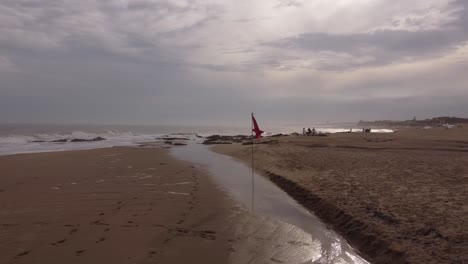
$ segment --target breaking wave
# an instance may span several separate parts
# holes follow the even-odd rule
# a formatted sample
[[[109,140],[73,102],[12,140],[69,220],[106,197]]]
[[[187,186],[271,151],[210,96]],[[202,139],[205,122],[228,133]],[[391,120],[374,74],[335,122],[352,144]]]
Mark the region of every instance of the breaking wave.
[[[177,138],[177,137],[195,140],[215,134],[224,135],[233,135],[246,134],[245,129],[241,130],[230,130],[214,128],[208,131],[163,133],[137,133],[129,131],[109,130],[98,133],[93,133],[76,130],[69,133],[32,133],[24,135],[19,134],[15,134],[0,136],[0,155],[7,155],[24,153],[47,152],[54,151],[77,150],[91,149],[118,146],[137,146],[142,143],[159,141],[163,141],[165,137]],[[302,127],[285,127],[287,128],[271,129],[264,136],[269,136],[280,133],[289,134],[302,131]],[[349,129],[331,128],[317,128],[316,131],[324,133],[336,133],[349,132]],[[372,132],[379,133],[388,133],[393,131],[389,129],[373,129]],[[358,132],[363,131],[360,129],[353,129],[352,132]]]
[[[89,133],[81,131],[74,131],[69,134],[45,134],[23,135],[16,135],[0,136],[0,155],[7,155],[25,153],[46,152],[53,151],[76,150],[103,148],[117,146],[136,146],[141,143],[156,141],[158,137],[164,136],[165,135],[153,134],[135,134],[131,132],[108,131],[104,133]]]

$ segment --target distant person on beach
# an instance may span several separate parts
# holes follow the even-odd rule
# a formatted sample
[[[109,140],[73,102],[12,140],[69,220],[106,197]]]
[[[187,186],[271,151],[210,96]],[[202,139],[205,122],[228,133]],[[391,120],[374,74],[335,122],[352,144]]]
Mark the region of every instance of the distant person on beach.
[[[311,135],[312,133],[311,128],[310,130],[310,126],[307,131],[307,135]]]
[[[305,128],[303,128],[302,133],[304,135],[306,135],[306,131]]]
[[[314,126],[312,130],[312,135],[315,136],[316,134],[316,130]]]

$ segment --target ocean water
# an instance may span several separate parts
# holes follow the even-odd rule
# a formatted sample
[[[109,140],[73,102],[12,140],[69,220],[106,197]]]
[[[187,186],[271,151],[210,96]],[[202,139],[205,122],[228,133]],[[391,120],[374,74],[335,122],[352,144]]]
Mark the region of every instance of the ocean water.
[[[200,140],[200,136],[204,137],[215,134],[224,135],[250,135],[250,127],[230,127],[216,126],[210,127],[206,126],[202,127],[190,126],[147,126],[113,125],[59,125],[17,124],[0,124],[0,155],[9,155],[13,154],[58,151],[91,149],[118,146],[136,146],[142,143],[158,141],[158,138],[166,136],[190,138],[192,140]],[[275,127],[261,127],[265,131],[264,136],[274,135],[280,133],[286,134],[297,133],[302,133],[302,127],[314,127],[312,126],[279,126]],[[316,127],[317,132],[328,133],[348,132],[351,128],[355,132],[360,132],[362,130],[351,125],[330,126]],[[54,140],[91,139],[101,137],[106,139],[102,141],[84,142],[49,142]],[[377,129],[372,132],[382,133],[393,132],[392,130],[386,129]]]

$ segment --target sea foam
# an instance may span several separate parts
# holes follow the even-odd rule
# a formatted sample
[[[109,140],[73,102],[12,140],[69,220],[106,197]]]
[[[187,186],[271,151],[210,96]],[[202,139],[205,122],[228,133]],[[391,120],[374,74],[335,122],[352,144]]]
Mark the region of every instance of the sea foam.
[[[26,153],[48,152],[55,151],[80,150],[102,148],[117,146],[137,146],[143,143],[154,142],[162,142],[166,138],[182,138],[190,140],[200,140],[204,137],[216,134],[230,136],[242,134],[251,134],[247,129],[236,129],[214,128],[210,130],[195,130],[195,132],[151,133],[137,133],[130,131],[108,130],[104,130],[98,133],[92,133],[80,130],[75,130],[69,133],[30,133],[25,135],[19,134],[0,135],[0,155],[8,155]],[[290,134],[294,132],[302,133],[302,127],[296,126],[289,126],[272,129],[266,129],[264,136],[269,136],[280,133],[285,134]],[[327,133],[336,133],[349,132],[349,128],[316,128],[316,132]],[[375,133],[389,133],[394,131],[388,129],[371,129]],[[353,128],[352,132],[362,132],[363,129]],[[69,142],[74,139],[79,139],[83,142]],[[98,140],[92,140],[99,138]]]

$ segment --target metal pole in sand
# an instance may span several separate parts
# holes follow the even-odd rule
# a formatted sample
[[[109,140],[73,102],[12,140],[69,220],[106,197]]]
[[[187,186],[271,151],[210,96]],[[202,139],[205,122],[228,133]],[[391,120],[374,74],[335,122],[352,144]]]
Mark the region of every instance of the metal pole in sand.
[[[253,113],[252,111],[251,126],[251,134],[252,140],[251,144],[252,148],[252,176],[252,188],[251,205],[251,210],[253,213],[254,207],[254,143],[253,126],[254,128],[253,119]]]

